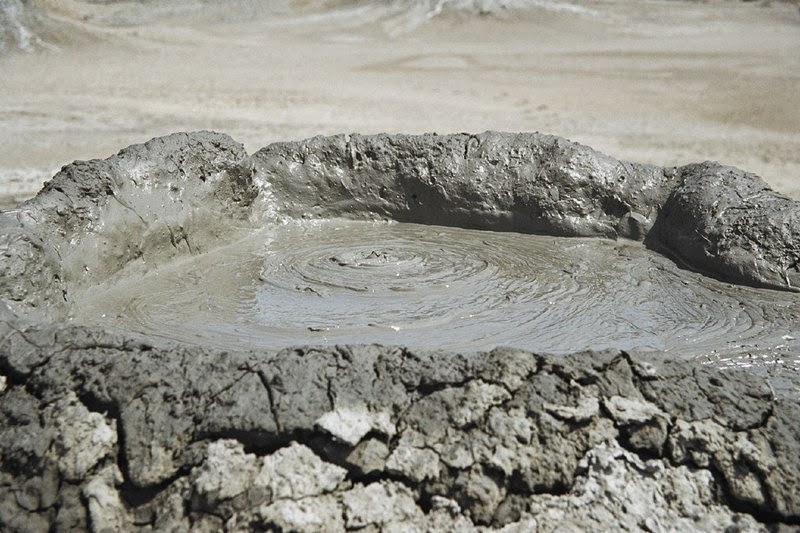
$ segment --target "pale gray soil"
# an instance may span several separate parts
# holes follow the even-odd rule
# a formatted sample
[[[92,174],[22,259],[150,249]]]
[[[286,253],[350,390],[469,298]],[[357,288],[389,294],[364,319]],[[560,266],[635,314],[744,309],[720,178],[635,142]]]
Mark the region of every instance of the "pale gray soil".
[[[0,191],[6,207],[33,195],[61,166],[76,159],[105,158],[124,146],[175,131],[209,129],[228,132],[251,152],[273,141],[304,139],[317,134],[398,132],[539,131],[558,134],[622,159],[670,166],[707,160],[718,161],[757,173],[778,190],[800,199],[800,54],[800,11],[795,3],[648,1],[504,2],[526,10],[494,9],[491,15],[473,16],[450,1],[436,17],[435,2],[226,2],[221,14],[210,2],[86,2],[74,0],[30,0],[49,15],[30,22],[42,40],[58,49],[33,45],[34,53],[10,52],[0,56]]]

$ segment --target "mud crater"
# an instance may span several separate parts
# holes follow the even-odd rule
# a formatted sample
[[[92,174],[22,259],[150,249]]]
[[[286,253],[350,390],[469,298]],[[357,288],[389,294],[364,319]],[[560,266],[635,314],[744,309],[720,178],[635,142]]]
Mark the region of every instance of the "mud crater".
[[[798,310],[800,207],[751,173],[709,162],[672,169],[622,162],[558,137],[536,134],[333,136],[268,146],[251,156],[226,135],[203,132],[152,139],[107,159],[69,164],[32,200],[0,216],[0,529],[25,531],[60,530],[459,530],[642,529],[779,530],[800,525]]]

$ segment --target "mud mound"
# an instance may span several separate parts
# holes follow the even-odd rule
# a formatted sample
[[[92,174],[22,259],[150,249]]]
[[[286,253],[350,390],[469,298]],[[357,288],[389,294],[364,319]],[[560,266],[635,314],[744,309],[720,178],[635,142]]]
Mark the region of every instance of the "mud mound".
[[[773,364],[781,372],[763,378],[746,369],[718,369],[691,359],[711,346],[739,359],[759,353],[741,340],[741,321],[784,343],[766,351],[792,355],[798,312],[795,291],[800,282],[798,204],[773,192],[755,175],[710,163],[668,169],[622,162],[557,137],[531,134],[318,137],[304,142],[272,144],[251,156],[227,136],[207,132],[172,135],[126,149],[105,161],[77,162],[64,168],[35,199],[1,215],[0,412],[2,419],[0,524],[11,530],[71,529],[326,530],[374,529],[545,530],[588,527],[754,529],[764,524],[800,524],[797,363]],[[490,254],[525,255],[528,241],[536,252],[507,270],[522,279],[539,276],[539,264],[551,264],[568,238],[546,246],[524,234],[629,242],[640,251],[616,256],[636,273],[640,254],[659,268],[692,287],[708,278],[679,268],[661,253],[722,280],[688,292],[687,306],[715,306],[715,298],[739,296],[745,313],[711,328],[718,337],[687,336],[682,358],[670,353],[677,341],[670,340],[663,353],[632,350],[581,351],[599,342],[588,326],[570,355],[541,355],[524,348],[536,345],[526,336],[510,342],[516,347],[461,352],[359,344],[278,349],[260,348],[255,335],[234,346],[216,346],[213,333],[194,342],[177,332],[131,326],[124,306],[105,322],[92,324],[81,301],[108,301],[104,287],[127,285],[143,293],[160,278],[170,287],[170,268],[207,261],[194,284],[222,287],[209,301],[187,297],[180,306],[207,307],[219,323],[228,317],[215,310],[216,300],[230,297],[251,281],[279,288],[260,303],[280,309],[268,320],[272,325],[303,303],[281,307],[288,293],[318,298],[321,290],[356,292],[365,272],[402,297],[403,280],[466,268],[473,293],[488,291],[497,261],[479,262],[480,248],[459,255],[460,239],[492,238],[502,232]],[[317,254],[295,235],[294,263],[270,248],[255,260],[260,275],[218,286],[216,250],[280,228],[319,228],[338,217],[408,223],[478,230],[424,241],[431,258],[407,245],[391,244],[383,221],[365,231],[388,245],[377,250],[325,237],[333,248]],[[591,284],[554,298],[580,315],[582,302],[599,297]],[[387,322],[418,301],[369,292],[385,310]],[[511,280],[498,285],[520,289],[522,310],[540,287]],[[561,319],[530,328],[546,337]],[[477,309],[471,330],[490,321]],[[241,274],[242,261],[218,268]],[[493,295],[480,303],[503,311]],[[317,331],[307,331],[309,345],[318,341]],[[437,325],[445,337],[451,323]],[[298,277],[310,284],[293,288]]]

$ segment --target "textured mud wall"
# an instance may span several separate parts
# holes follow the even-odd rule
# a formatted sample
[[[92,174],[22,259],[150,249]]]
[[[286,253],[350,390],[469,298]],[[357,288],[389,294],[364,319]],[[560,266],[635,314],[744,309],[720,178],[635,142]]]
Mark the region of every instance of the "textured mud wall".
[[[703,269],[734,281],[796,290],[800,284],[800,212],[795,202],[771,190],[765,182],[753,174],[711,163],[704,163],[681,168],[682,182],[672,193],[663,208],[658,230],[653,240],[664,244],[695,268]]]
[[[294,216],[352,216],[359,213],[374,213],[399,220],[474,228],[574,236],[625,237],[640,240],[678,256],[692,266],[734,282],[794,290],[800,285],[800,210],[797,203],[774,192],[756,175],[713,163],[667,169],[619,161],[562,138],[538,134],[515,134],[488,132],[480,135],[416,136],[344,136],[312,139],[301,143],[272,144],[252,156],[256,178],[268,182],[283,211]]]
[[[757,529],[765,524],[788,528],[800,525],[800,399],[789,394],[776,395],[767,382],[745,371],[721,371],[655,354],[588,352],[558,358],[507,348],[484,353],[413,352],[401,347],[358,346],[290,348],[280,352],[224,352],[65,324],[72,289],[196,254],[249,229],[287,217],[375,217],[485,229],[633,238],[680,257],[691,266],[732,281],[792,290],[798,285],[798,205],[770,191],[757,176],[711,163],[668,170],[621,162],[562,139],[535,133],[438,136],[341,136],[268,146],[249,158],[241,146],[222,134],[176,134],[128,148],[106,161],[78,162],[63,169],[35,199],[0,217],[0,526],[8,531],[79,530],[440,530],[599,528]]]
[[[670,190],[671,177],[660,168],[622,162],[560,138],[535,134],[486,133],[481,135],[421,136],[346,136],[313,139],[307,142],[270,145],[253,155],[257,177],[268,181],[285,210],[293,215],[339,216],[362,212],[375,213],[403,221],[555,235],[625,237],[640,238],[648,230]]]
[[[5,231],[0,236],[0,246],[9,251],[0,269],[4,299],[22,312],[63,313],[70,286],[92,284],[109,277],[124,267],[152,267],[173,257],[199,253],[218,242],[246,220],[251,204],[257,193],[244,161],[247,155],[241,145],[220,134],[176,134],[127,149],[106,160],[79,161],[65,167],[47,184],[37,197],[17,209],[0,216]]]
[[[727,372],[614,352],[577,354],[564,359],[508,349],[470,355],[376,347],[299,348],[278,353],[217,353],[196,348],[162,347],[81,328],[45,327],[16,330],[4,325],[1,362],[6,379],[0,401],[2,448],[0,523],[16,530],[95,528],[176,530],[269,529],[313,531],[355,529],[437,530],[511,527],[511,531],[604,527],[696,529],[757,528],[758,522],[800,524],[800,455],[796,400],[775,400],[764,382],[743,371]]]

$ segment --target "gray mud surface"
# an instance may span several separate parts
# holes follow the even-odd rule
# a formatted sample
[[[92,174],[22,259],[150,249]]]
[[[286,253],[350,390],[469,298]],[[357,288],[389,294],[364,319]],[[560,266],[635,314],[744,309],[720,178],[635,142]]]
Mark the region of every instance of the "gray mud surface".
[[[719,366],[740,365],[777,376],[783,365],[797,366],[800,331],[800,301],[796,295],[732,285],[679,268],[673,261],[636,243],[623,240],[555,237],[458,229],[439,226],[332,219],[318,222],[293,222],[252,233],[234,243],[144,274],[105,282],[76,292],[71,312],[74,322],[125,329],[183,342],[231,350],[274,349],[313,342],[322,345],[354,343],[401,345],[414,349],[489,350],[497,346],[517,346],[540,352],[566,354],[588,348],[662,351],[677,359],[701,359]]]
[[[270,145],[251,155],[226,135],[202,132],[154,139],[106,159],[68,164],[34,199],[0,215],[0,525],[2,530],[271,530],[298,531],[640,529],[789,530],[800,525],[799,363],[800,205],[772,191],[755,175],[711,162],[670,169],[622,162],[561,138],[538,134],[333,136]]]

